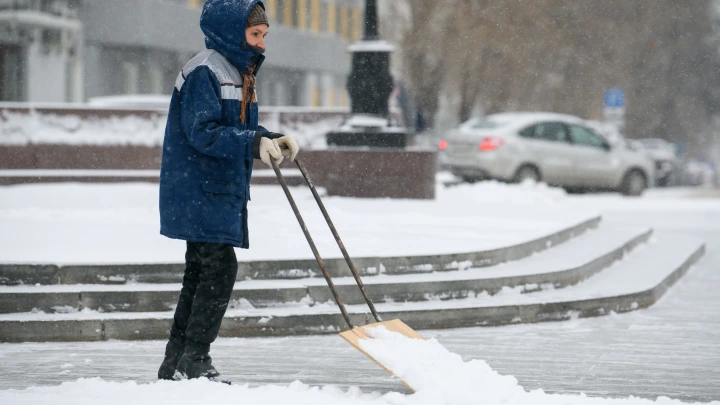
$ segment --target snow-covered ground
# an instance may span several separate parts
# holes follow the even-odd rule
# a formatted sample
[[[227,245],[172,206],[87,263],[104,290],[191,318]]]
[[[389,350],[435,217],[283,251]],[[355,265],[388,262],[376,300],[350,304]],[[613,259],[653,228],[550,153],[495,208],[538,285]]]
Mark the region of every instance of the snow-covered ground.
[[[708,261],[701,262],[698,274],[694,269],[657,306],[640,313],[558,323],[424,333],[437,340],[411,341],[378,330],[377,340],[364,348],[418,391],[413,395],[397,392],[377,393],[325,384],[336,382],[338,369],[360,383],[370,361],[356,357],[334,358],[328,353],[353,350],[330,341],[338,337],[290,338],[264,341],[229,339],[218,342],[219,352],[235,356],[246,365],[238,371],[249,375],[278,362],[275,381],[287,381],[279,385],[245,386],[240,378],[231,386],[203,381],[143,383],[159,361],[161,345],[153,342],[154,357],[147,355],[146,343],[115,342],[76,344],[92,348],[107,368],[106,378],[92,378],[92,373],[76,372],[94,361],[71,356],[63,344],[0,344],[4,378],[27,379],[40,364],[58,362],[56,373],[75,376],[59,386],[0,391],[0,404],[178,404],[219,403],[268,404],[410,404],[669,404],[683,403],[666,397],[651,400],[626,396],[634,391],[652,397],[652,392],[640,388],[659,380],[664,387],[680,384],[700,392],[717,392],[720,355],[717,290],[720,243],[720,204],[716,198],[702,198],[692,190],[651,191],[642,199],[629,199],[614,195],[571,196],[539,185],[518,187],[489,183],[443,189],[436,202],[325,199],[343,236],[372,223],[355,216],[397,218],[397,224],[410,226],[408,235],[425,229],[430,224],[413,222],[437,214],[434,231],[413,237],[411,245],[432,234],[438,240],[457,233],[474,239],[473,228],[504,234],[502,224],[492,225],[497,212],[508,214],[508,226],[516,227],[540,215],[549,222],[575,215],[589,215],[598,212],[615,221],[710,238]],[[114,230],[132,236],[138,229],[149,229],[155,217],[154,192],[128,185],[104,186],[28,186],[0,188],[0,223],[12,231],[0,235],[1,259],[32,242],[39,261],[67,261],[67,257],[51,256],[63,252],[52,244],[81,253],[86,247],[72,248],[73,244],[89,243],[89,249],[100,248],[91,242]],[[501,375],[485,359],[505,353],[504,371],[545,381],[564,380],[553,389],[566,394],[549,394],[537,388],[527,392],[513,375]],[[147,373],[129,376],[128,370],[113,371],[113,360],[102,355],[104,345],[113,350],[122,345],[121,352]],[[271,207],[287,208],[277,191],[262,188],[252,196],[258,212],[258,199],[267,198]],[[626,387],[619,391],[607,390],[609,398],[569,394],[602,384]],[[291,216],[282,216],[273,223],[288,233],[297,226]],[[305,212],[311,209],[310,195],[297,190]],[[315,366],[296,374],[292,362],[310,363]],[[284,360],[271,350],[279,344],[289,348]],[[128,253],[127,243],[117,238],[112,248]],[[323,224],[318,213],[306,222],[317,223],[318,235]],[[539,232],[536,223],[513,232]],[[66,242],[61,238],[80,237],[91,229],[92,236]],[[321,385],[310,386],[300,382],[311,377]],[[362,251],[365,241],[358,239],[353,249]],[[124,212],[132,198],[142,202]],[[270,208],[265,220],[281,215]],[[475,214],[484,221],[467,226]],[[463,357],[446,350],[446,346],[463,353]],[[598,380],[583,382],[583,374]],[[25,353],[37,359],[26,363]],[[87,258],[97,257],[98,252],[89,252]],[[597,365],[602,375],[592,373]],[[118,225],[131,220],[127,228]]]
[[[495,182],[446,188],[439,185],[435,201],[415,200],[363,199],[327,197],[323,200],[350,254],[355,257],[401,256],[472,252],[504,247],[532,240],[581,223],[597,215],[596,210],[585,208],[567,208],[565,192],[542,185],[527,184],[516,188]],[[158,189],[157,184],[82,184],[65,183],[0,187],[0,263],[71,264],[179,263],[184,261],[185,242],[159,236]],[[252,186],[249,208],[250,250],[237,249],[238,260],[313,259],[312,254],[280,186]],[[323,258],[343,257],[307,187],[295,187],[292,192]]]

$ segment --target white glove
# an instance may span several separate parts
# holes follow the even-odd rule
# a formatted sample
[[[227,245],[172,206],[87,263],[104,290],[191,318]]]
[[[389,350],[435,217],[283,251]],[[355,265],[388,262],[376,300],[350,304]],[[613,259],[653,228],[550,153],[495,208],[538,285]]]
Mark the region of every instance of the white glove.
[[[260,142],[259,150],[261,159],[266,165],[273,167],[270,159],[274,159],[278,166],[283,160],[283,156],[280,150],[277,140],[275,140],[263,137]]]
[[[280,148],[281,152],[283,156],[290,159],[290,161],[294,161],[299,151],[299,146],[295,140],[290,136],[284,136],[276,140]]]

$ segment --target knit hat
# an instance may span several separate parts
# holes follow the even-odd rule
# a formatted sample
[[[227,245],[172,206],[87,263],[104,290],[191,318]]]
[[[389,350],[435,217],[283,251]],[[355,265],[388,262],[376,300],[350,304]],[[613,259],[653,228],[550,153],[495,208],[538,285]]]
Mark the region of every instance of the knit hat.
[[[258,4],[257,3],[252,10],[248,18],[247,24],[247,28],[258,25],[265,24],[269,26],[269,22],[267,16],[263,7]]]

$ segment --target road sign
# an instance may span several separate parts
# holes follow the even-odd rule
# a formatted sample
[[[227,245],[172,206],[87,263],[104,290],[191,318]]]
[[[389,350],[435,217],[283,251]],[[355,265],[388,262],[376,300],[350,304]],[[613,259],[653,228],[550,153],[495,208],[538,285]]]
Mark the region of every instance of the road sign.
[[[604,106],[607,108],[625,108],[625,98],[623,90],[618,88],[613,88],[605,91],[604,98]]]

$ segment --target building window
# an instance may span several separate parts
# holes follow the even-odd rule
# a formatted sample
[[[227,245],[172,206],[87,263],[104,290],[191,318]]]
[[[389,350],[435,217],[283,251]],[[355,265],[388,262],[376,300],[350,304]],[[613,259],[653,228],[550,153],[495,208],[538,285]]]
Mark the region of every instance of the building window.
[[[158,66],[154,66],[149,69],[149,89],[151,94],[161,94],[165,93],[165,86],[164,73],[162,69]]]
[[[140,76],[139,73],[139,67],[137,63],[127,62],[123,62],[123,68],[125,81],[124,86],[124,94],[138,94],[138,85]]]
[[[358,9],[352,9],[352,23],[353,27],[352,29],[353,33],[352,34],[352,38],[354,41],[358,41],[362,38],[363,32],[362,10]]]
[[[308,7],[307,0],[297,0],[297,27],[302,30],[306,30],[307,28]]]
[[[311,94],[311,106],[315,107],[319,107],[321,104],[321,95],[320,90],[318,86],[313,86]]]
[[[327,6],[327,31],[333,33],[337,33],[337,18],[336,5],[333,3],[329,3]]]
[[[0,101],[24,101],[25,94],[24,89],[25,84],[23,74],[23,64],[21,48],[15,45],[8,45],[0,43]]]
[[[339,90],[341,97],[340,103],[339,103],[341,107],[348,107],[349,105],[349,101],[347,91],[346,93],[345,89],[339,89]]]
[[[312,32],[320,32],[321,27],[320,18],[320,0],[311,0],[311,19],[310,28]]]
[[[294,7],[295,0],[282,0],[283,10],[283,24],[286,26],[291,27],[295,26],[294,22],[296,15],[295,11],[293,5]]]
[[[349,28],[350,24],[348,9],[345,5],[340,7],[339,19],[340,35],[344,40],[349,41],[350,37]]]
[[[264,0],[263,2],[266,8],[266,11],[270,19],[277,21],[277,0]]]

